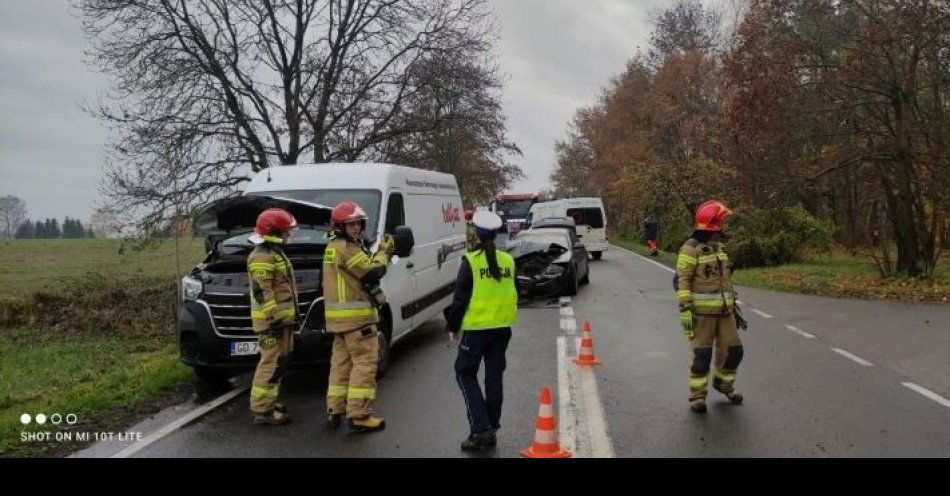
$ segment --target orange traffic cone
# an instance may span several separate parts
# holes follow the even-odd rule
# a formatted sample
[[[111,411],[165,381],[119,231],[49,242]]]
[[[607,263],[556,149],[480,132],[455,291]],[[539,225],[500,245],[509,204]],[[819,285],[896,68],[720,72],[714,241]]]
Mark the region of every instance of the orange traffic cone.
[[[583,325],[583,333],[580,348],[577,357],[573,360],[576,364],[589,366],[600,365],[601,363],[594,354],[594,343],[591,334],[591,325],[589,321],[585,321]]]
[[[553,411],[551,392],[549,386],[543,386],[541,390],[539,413],[537,417],[535,439],[532,446],[521,451],[522,456],[530,458],[567,458],[572,456],[569,450],[562,449],[559,443],[555,417]]]

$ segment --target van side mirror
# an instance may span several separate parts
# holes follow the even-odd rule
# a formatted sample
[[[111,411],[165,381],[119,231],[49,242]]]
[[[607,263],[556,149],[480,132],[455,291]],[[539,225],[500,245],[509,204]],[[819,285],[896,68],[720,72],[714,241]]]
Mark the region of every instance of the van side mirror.
[[[407,257],[411,255],[414,245],[414,237],[411,228],[407,226],[397,226],[393,237],[395,244],[395,248],[394,253],[401,258]]]

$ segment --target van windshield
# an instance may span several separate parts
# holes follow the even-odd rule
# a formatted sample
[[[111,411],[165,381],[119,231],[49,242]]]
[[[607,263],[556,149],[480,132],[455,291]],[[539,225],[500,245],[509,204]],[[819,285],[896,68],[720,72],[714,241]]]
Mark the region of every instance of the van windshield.
[[[533,202],[529,200],[520,200],[522,201],[499,202],[496,207],[498,211],[503,212],[503,216],[506,218],[517,218],[526,216],[529,212]]]
[[[602,213],[600,208],[592,207],[594,208],[573,208],[567,210],[567,216],[573,218],[576,225],[587,225],[595,229],[599,229],[604,227],[604,223]]]
[[[329,243],[328,234],[323,228],[315,229],[300,227],[292,231],[291,237],[287,243],[291,245],[296,244],[318,244],[325,245]],[[249,236],[253,234],[253,231],[242,233],[223,240],[221,245],[228,246],[246,247],[250,246]]]
[[[350,201],[358,204],[366,213],[367,217],[366,231],[363,235],[369,238],[375,238],[380,211],[381,197],[381,192],[377,190],[290,190],[286,191],[254,192],[254,194],[264,195],[325,205],[332,208],[342,201]],[[305,226],[300,226],[302,231]]]

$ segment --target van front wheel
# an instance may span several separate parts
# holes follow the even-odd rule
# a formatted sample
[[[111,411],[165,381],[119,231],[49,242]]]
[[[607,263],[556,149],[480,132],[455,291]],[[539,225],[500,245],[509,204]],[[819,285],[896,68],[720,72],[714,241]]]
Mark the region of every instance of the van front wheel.
[[[594,260],[601,260],[603,252],[599,251],[595,251],[597,252],[591,252],[592,255]]]

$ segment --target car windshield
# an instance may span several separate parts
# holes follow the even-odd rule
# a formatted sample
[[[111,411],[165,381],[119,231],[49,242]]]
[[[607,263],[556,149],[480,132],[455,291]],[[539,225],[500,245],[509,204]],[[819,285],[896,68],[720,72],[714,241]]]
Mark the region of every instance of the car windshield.
[[[381,192],[377,190],[290,190],[288,191],[254,192],[253,194],[264,195],[293,200],[297,200],[332,207],[343,201],[350,201],[359,205],[367,213],[366,236],[371,238],[375,236],[380,212]]]
[[[503,212],[505,217],[523,217],[527,216],[533,203],[529,200],[520,200],[522,201],[517,201],[498,203],[497,210]]]

